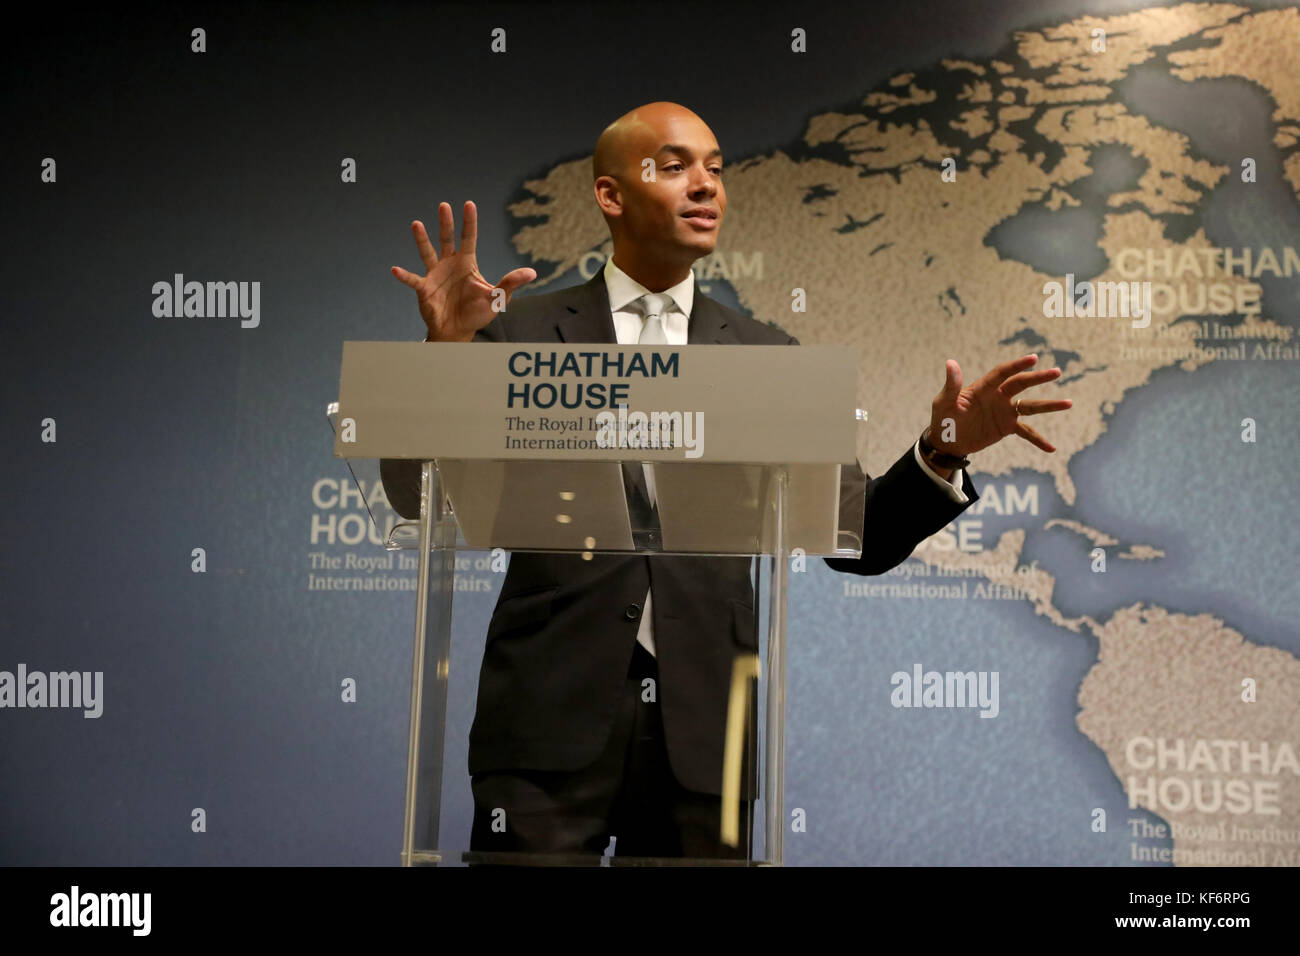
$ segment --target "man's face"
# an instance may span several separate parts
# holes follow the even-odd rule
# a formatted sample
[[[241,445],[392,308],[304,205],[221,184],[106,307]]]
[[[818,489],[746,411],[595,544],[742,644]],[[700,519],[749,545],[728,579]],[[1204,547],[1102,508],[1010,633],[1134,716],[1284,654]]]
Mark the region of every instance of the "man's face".
[[[621,219],[624,233],[633,244],[662,260],[691,262],[714,251],[726,206],[726,194],[722,179],[722,155],[715,138],[704,122],[685,112],[650,117],[631,138],[618,181],[622,200]],[[644,181],[648,175],[646,159],[652,160],[654,181]]]

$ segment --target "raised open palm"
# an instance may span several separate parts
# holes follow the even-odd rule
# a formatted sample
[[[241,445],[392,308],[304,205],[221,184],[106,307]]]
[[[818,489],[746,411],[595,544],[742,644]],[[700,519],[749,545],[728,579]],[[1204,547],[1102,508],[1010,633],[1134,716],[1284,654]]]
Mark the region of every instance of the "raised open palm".
[[[526,267],[513,270],[501,278],[495,286],[487,281],[479,271],[476,258],[477,216],[475,204],[468,200],[464,207],[460,250],[455,249],[454,219],[450,205],[444,201],[438,208],[441,254],[435,252],[422,222],[416,220],[410,225],[427,273],[422,277],[395,266],[391,268],[395,277],[417,292],[420,312],[428,330],[427,341],[472,341],[477,331],[490,323],[505,307],[516,290],[536,278],[536,271]]]
[[[963,388],[961,369],[954,359],[947,360],[945,385],[933,401],[929,440],[938,450],[959,455],[969,455],[992,445],[1014,433],[1049,454],[1056,448],[1037,431],[1019,419],[1024,416],[1062,411],[1072,407],[1071,399],[1022,399],[1017,396],[1026,389],[1053,381],[1062,374],[1060,368],[1028,371],[1039,360],[1036,354],[1030,354],[998,365],[970,386]],[[945,438],[945,422],[951,423],[953,435]]]

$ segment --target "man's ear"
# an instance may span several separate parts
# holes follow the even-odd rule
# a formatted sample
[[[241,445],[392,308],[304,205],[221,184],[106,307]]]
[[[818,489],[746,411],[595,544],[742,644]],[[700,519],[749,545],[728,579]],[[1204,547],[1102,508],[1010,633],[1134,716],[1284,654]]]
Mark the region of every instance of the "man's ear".
[[[596,201],[601,212],[606,216],[618,217],[622,210],[622,201],[621,190],[616,180],[611,176],[606,175],[597,178],[593,185],[593,189]]]

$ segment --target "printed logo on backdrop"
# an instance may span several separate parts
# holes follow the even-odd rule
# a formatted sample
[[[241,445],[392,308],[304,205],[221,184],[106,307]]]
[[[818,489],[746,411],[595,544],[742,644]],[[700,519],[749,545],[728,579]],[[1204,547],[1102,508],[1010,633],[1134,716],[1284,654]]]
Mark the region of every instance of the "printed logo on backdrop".
[[[312,509],[304,559],[305,587],[307,591],[387,592],[415,592],[417,585],[418,557],[415,550],[388,551],[384,545],[395,526],[404,521],[392,508],[380,479],[355,481],[348,475],[341,477],[319,477],[311,486]],[[489,553],[458,553],[455,560],[455,590],[486,593],[493,590],[493,571],[504,568],[501,556]]]
[[[1294,342],[1296,328],[1268,321],[1262,315],[1262,280],[1300,277],[1300,255],[1294,247],[1277,248],[1190,247],[1180,250],[1125,247],[1115,255],[1115,272],[1124,282],[1109,285],[1144,286],[1145,322],[1132,322],[1132,329],[1120,329],[1119,359],[1134,362],[1213,361],[1300,361],[1300,349]],[[1151,317],[1162,320],[1151,327]],[[1237,316],[1246,321],[1228,321]]]
[[[735,250],[725,251],[718,250],[696,261],[692,266],[696,281],[697,290],[705,294],[712,293],[715,281],[720,280],[727,283],[744,281],[761,282],[765,278],[764,259],[762,251],[747,253]],[[608,256],[605,250],[593,250],[580,257],[577,264],[578,273],[584,281],[591,279],[603,268]]]
[[[1125,787],[1131,809],[1146,808],[1170,822],[1157,824],[1138,816],[1127,819],[1131,862],[1188,865],[1251,866],[1300,866],[1300,829],[1279,824],[1286,797],[1295,798],[1282,784],[1294,783],[1300,772],[1294,747],[1286,741],[1154,737],[1140,733],[1127,739],[1124,746]],[[1174,847],[1163,845],[1172,838]]]
[[[1038,573],[1038,560],[1020,561],[1013,558],[999,563],[987,559],[998,552],[989,550],[989,542],[1009,528],[1032,526],[1027,520],[1040,517],[1039,486],[1034,482],[981,480],[979,497],[959,518],[920,543],[913,558],[870,580],[844,574],[840,583],[841,595],[847,598],[894,598],[918,600],[1027,600],[1028,577]],[[982,562],[968,565],[962,557],[979,555]]]

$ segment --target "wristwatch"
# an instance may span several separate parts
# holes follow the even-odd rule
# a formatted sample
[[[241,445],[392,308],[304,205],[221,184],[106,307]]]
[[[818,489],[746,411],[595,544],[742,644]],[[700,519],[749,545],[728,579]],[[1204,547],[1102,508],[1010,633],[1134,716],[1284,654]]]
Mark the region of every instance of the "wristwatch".
[[[927,438],[929,428],[922,432],[919,441],[919,445],[922,456],[931,464],[943,468],[955,470],[966,468],[970,463],[969,457],[961,457],[940,452],[930,444]]]

